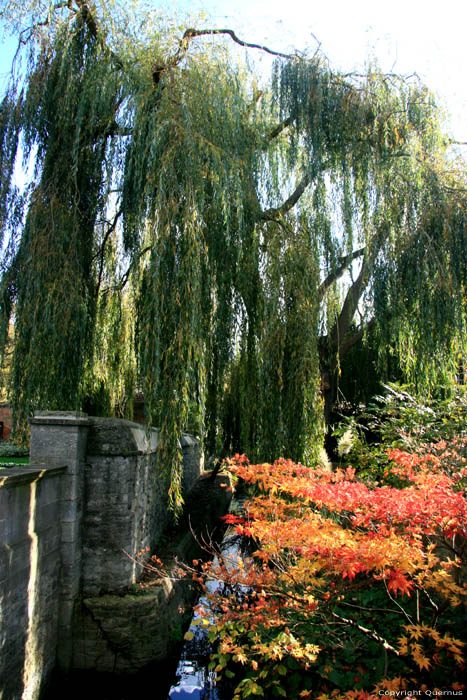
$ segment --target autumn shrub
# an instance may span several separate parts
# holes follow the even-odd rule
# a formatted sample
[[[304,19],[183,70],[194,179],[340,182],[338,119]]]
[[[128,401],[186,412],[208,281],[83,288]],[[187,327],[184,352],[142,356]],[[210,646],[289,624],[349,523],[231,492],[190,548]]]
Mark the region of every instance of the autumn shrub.
[[[245,504],[243,515],[228,515],[225,519],[250,545],[251,556],[233,558],[219,552],[216,560],[190,567],[193,578],[204,587],[211,578],[224,584],[207,595],[207,604],[198,617],[217,646],[211,665],[224,681],[230,683],[234,700],[251,696],[301,698],[369,698],[413,689],[461,693],[464,668],[463,651],[466,622],[467,504],[464,491],[467,471],[465,436],[409,452],[396,447],[387,451],[382,483],[364,483],[352,467],[331,472],[282,459],[270,464],[250,464],[246,457],[237,455],[226,464],[235,477],[254,487],[254,495]]]

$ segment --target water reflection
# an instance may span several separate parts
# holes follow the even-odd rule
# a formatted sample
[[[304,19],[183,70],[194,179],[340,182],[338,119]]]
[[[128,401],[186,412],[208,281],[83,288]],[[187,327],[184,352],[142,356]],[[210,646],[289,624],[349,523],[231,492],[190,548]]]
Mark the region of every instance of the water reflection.
[[[206,669],[196,669],[196,665],[187,660],[180,669],[181,678],[179,683],[171,689],[169,697],[172,700],[221,700],[215,685],[215,677],[212,679],[207,678]]]
[[[216,686],[216,673],[208,668],[210,661],[210,655],[215,649],[208,639],[208,629],[196,623],[200,615],[195,611],[189,631],[193,634],[193,638],[185,642],[182,651],[176,674],[176,683],[171,687],[168,700],[222,700],[221,690]],[[228,531],[221,544],[222,555],[227,566],[230,560],[233,565],[241,554],[241,539],[237,534],[233,535]],[[208,593],[213,593],[220,588],[222,584],[217,582],[207,582]],[[199,600],[198,605],[205,610],[202,617],[205,618],[209,604],[203,595]]]
[[[208,633],[206,629],[192,624],[189,630],[194,634],[193,639],[184,643],[176,673],[176,682],[171,688],[169,694],[169,700],[183,700],[184,698],[192,700],[222,700],[216,685],[216,673],[209,669],[210,655],[213,649],[208,639]],[[193,621],[197,618],[195,614]],[[201,600],[201,604],[205,601]]]

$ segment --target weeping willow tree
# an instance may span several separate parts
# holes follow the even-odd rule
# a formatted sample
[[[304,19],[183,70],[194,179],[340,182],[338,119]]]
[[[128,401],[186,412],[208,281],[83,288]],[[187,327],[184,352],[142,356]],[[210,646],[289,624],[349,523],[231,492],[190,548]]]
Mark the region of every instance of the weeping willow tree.
[[[6,3],[1,15],[19,35],[23,70],[16,60],[0,110],[0,220],[4,237],[0,295],[1,329],[5,341],[13,323],[15,347],[8,384],[18,433],[35,408],[79,409],[93,402],[106,411],[130,416],[134,389],[143,390],[147,422],[160,428],[160,448],[172,505],[180,506],[181,460],[178,439],[185,428],[204,436],[209,453],[244,449],[255,459],[269,459],[284,454],[296,460],[312,458],[336,392],[342,356],[371,330],[399,358],[406,376],[427,391],[444,375],[453,376],[456,358],[465,351],[466,209],[465,169],[449,158],[434,99],[424,86],[370,69],[364,76],[343,76],[332,72],[323,56],[285,55],[245,42],[227,29],[180,29],[150,12],[75,0],[53,4],[30,2],[35,21],[26,27],[27,7]],[[245,52],[261,50],[275,55],[270,78],[258,79],[230,50],[240,44]],[[14,172],[20,153],[31,174],[27,185],[17,187]]]

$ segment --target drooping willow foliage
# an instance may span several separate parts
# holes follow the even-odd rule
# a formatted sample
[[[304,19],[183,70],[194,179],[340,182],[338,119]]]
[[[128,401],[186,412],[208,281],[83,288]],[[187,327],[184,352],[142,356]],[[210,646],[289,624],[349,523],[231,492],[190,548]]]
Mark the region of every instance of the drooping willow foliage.
[[[46,15],[22,35],[29,53],[25,74],[14,73],[0,108],[0,222],[5,235],[0,293],[2,338],[14,325],[14,350],[9,383],[17,431],[22,432],[34,408],[78,409],[89,406],[130,417],[134,391],[144,392],[147,422],[160,428],[161,464],[165,465],[172,506],[181,504],[179,435],[186,428],[204,436],[208,453],[217,455],[232,449],[246,451],[255,460],[285,455],[297,460],[312,458],[336,389],[340,358],[371,329],[400,361],[407,377],[428,388],[439,379],[440,366],[450,376],[461,353],[465,328],[466,232],[465,172],[447,159],[433,99],[425,87],[371,70],[364,76],[341,76],[330,71],[323,57],[277,56],[270,80],[257,87],[254,76],[228,52],[238,37],[223,30],[188,30],[180,37],[160,21],[153,31],[149,15],[123,19],[122,10],[77,1],[42,8]],[[28,186],[17,187],[13,169],[19,153],[35,167]],[[149,33],[138,40],[143,25]],[[14,2],[6,5],[14,17]]]

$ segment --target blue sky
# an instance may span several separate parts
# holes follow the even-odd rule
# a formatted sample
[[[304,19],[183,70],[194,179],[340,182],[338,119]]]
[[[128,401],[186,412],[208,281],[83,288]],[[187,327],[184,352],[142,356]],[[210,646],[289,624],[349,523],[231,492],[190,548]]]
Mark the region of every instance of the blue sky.
[[[317,47],[315,37],[320,41],[322,50],[329,58],[333,67],[348,72],[362,70],[368,57],[376,56],[383,70],[406,74],[417,73],[428,86],[435,91],[441,103],[452,116],[446,128],[458,141],[467,141],[467,4],[466,0],[446,0],[435,2],[431,0],[394,0],[390,2],[378,0],[206,0],[153,0],[154,6],[175,10],[181,15],[205,11],[212,20],[212,25],[232,28],[247,41],[264,43],[279,50],[304,49]],[[10,41],[0,47],[0,89],[5,83],[5,78],[12,55],[14,42]]]

